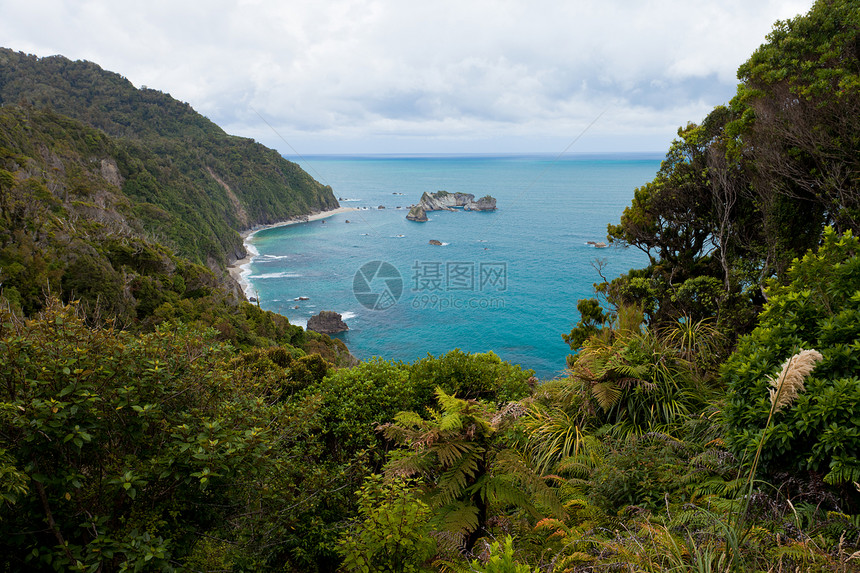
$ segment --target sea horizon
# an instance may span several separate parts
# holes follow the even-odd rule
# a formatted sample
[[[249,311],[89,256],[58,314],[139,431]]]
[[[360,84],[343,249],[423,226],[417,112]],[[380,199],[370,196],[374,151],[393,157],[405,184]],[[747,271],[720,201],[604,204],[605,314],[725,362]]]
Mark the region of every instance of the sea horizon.
[[[606,158],[611,156],[616,159],[665,159],[666,151],[654,151],[600,151],[534,152],[374,152],[330,153],[282,154],[285,159],[296,162],[311,158],[333,159],[344,158],[379,158],[383,159],[444,158],[472,157],[489,159],[494,158],[506,159],[513,158],[552,158],[560,160],[569,159],[578,159],[582,160]]]

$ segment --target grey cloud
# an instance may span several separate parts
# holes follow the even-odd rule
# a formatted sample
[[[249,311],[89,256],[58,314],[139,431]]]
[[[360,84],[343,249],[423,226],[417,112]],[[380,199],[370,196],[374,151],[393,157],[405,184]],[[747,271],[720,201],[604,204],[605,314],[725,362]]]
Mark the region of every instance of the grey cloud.
[[[82,3],[59,0],[5,1],[0,33],[8,47],[44,55],[58,54],[91,60],[134,81],[172,93],[233,132],[283,147],[261,124],[257,111],[290,140],[318,151],[376,148],[428,145],[427,151],[482,151],[481,146],[508,145],[511,151],[551,149],[607,108],[590,141],[595,147],[629,145],[665,149],[677,126],[698,119],[734,94],[736,68],[764,38],[774,21],[808,10],[813,0],[721,0],[567,0],[481,0],[414,3],[391,0],[335,0],[303,3],[262,0],[200,2],[156,0],[144,3],[122,3],[99,0]]]

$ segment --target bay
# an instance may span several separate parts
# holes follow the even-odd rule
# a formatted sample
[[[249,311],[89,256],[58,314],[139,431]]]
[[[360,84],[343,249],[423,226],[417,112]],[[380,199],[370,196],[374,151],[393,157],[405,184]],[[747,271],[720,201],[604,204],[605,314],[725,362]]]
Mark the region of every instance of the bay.
[[[617,223],[637,187],[654,178],[663,155],[653,154],[492,155],[414,156],[318,156],[291,158],[322,183],[331,185],[342,206],[360,209],[315,221],[258,231],[248,241],[255,256],[246,270],[248,295],[258,298],[263,308],[285,315],[293,323],[305,326],[309,317],[325,309],[341,313],[351,330],[337,335],[360,360],[373,356],[408,361],[458,348],[468,352],[493,351],[503,359],[533,369],[540,378],[548,379],[562,374],[570,350],[561,337],[578,322],[577,300],[594,296],[593,283],[611,277],[648,264],[645,255],[634,248],[594,248],[587,241],[605,241],[607,223]],[[426,224],[405,220],[409,204],[417,203],[423,193],[441,190],[496,197],[498,208],[495,212],[432,211]],[[428,244],[431,239],[441,242],[441,246]]]

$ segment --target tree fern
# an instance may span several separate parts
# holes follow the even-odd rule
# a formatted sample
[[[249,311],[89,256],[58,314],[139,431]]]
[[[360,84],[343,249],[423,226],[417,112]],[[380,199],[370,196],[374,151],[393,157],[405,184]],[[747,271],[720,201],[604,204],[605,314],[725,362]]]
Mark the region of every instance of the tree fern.
[[[470,549],[485,530],[491,504],[511,505],[535,511],[533,498],[542,509],[561,515],[563,509],[551,490],[523,457],[506,446],[502,437],[503,431],[522,412],[522,408],[506,408],[499,412],[490,406],[473,400],[462,400],[437,389],[436,394],[440,409],[432,412],[429,420],[410,413],[400,413],[393,423],[378,426],[385,436],[405,448],[393,454],[385,473],[392,476],[421,475],[429,486],[425,499],[437,512],[438,522],[448,530],[466,534],[466,548]]]

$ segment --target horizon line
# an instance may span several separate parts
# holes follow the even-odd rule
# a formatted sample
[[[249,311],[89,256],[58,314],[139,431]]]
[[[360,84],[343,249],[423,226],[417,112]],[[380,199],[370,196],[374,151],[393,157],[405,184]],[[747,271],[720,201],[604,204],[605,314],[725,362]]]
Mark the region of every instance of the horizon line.
[[[571,151],[560,155],[556,152],[548,151],[526,151],[522,152],[321,152],[297,154],[280,154],[285,158],[322,157],[401,157],[405,158],[412,157],[514,157],[537,156],[549,156],[562,158],[570,156],[617,156],[621,155],[634,156],[658,156],[665,159],[666,151]]]

